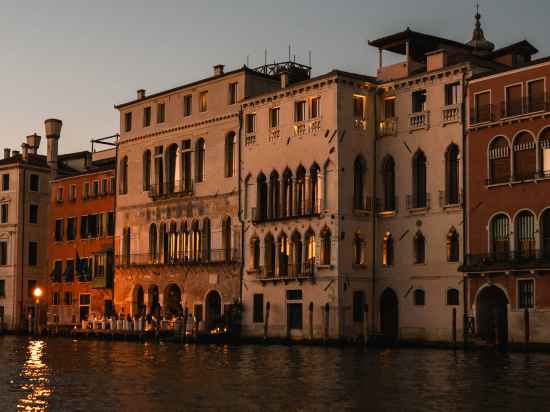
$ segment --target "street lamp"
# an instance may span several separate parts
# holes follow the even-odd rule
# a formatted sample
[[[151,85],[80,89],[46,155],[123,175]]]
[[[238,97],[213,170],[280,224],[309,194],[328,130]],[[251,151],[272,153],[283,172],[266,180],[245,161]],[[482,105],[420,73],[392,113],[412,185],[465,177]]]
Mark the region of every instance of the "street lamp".
[[[41,288],[40,287],[36,287],[33,291],[33,295],[35,298],[35,335],[38,334],[39,330],[39,309],[40,297],[42,296],[43,292]]]

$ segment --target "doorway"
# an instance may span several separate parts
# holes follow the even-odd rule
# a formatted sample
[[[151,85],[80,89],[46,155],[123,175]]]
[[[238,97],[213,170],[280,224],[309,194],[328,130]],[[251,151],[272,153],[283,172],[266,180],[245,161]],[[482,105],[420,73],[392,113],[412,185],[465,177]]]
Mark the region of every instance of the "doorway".
[[[389,341],[396,341],[398,337],[399,318],[398,320],[399,309],[397,296],[393,290],[388,288],[382,293],[380,305],[380,313],[381,331],[384,338]]]
[[[481,290],[478,295],[476,304],[477,335],[487,343],[505,345],[508,340],[508,329],[507,310],[508,300],[504,292],[498,286],[490,286]]]

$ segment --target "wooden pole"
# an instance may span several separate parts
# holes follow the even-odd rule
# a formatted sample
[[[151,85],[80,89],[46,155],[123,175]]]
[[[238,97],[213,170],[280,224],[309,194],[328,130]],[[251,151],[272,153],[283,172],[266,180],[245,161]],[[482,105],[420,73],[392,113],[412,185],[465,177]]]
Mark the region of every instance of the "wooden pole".
[[[266,313],[264,325],[264,340],[267,340],[268,338],[269,319],[270,309],[270,304],[269,300],[266,304]]]
[[[368,304],[364,304],[364,308],[363,309],[364,313],[363,318],[363,334],[364,344],[367,345],[368,341]]]
[[[456,349],[457,345],[457,312],[456,308],[453,308],[452,313],[452,334],[454,349]]]
[[[309,324],[310,340],[313,340],[313,312],[314,306],[313,302],[310,302],[309,307]]]
[[[324,339],[325,343],[328,342],[329,332],[329,303],[326,303],[325,306],[325,317],[324,322],[325,320],[324,335]]]

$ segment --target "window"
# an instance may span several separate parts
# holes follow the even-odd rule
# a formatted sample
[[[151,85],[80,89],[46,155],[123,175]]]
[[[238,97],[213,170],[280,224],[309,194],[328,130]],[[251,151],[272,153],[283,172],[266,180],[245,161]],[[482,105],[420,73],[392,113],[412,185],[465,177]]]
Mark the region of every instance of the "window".
[[[89,237],[88,222],[88,216],[81,216],[80,221],[80,235],[81,239],[85,239]]]
[[[523,111],[522,106],[522,84],[517,84],[505,88],[505,99],[506,97],[505,114],[507,116],[514,116],[522,114]]]
[[[161,123],[165,122],[165,103],[161,103],[157,104],[157,123]]]
[[[353,242],[354,264],[357,265],[361,265],[365,263],[364,260],[364,241],[362,237],[358,232],[354,236]]]
[[[197,182],[203,182],[205,178],[205,142],[202,138],[197,141],[196,146],[196,176],[195,178]]]
[[[321,116],[320,115],[321,108],[320,104],[321,98],[319,97],[315,97],[311,99],[310,104],[310,119],[316,119]]]
[[[74,184],[70,186],[69,199],[71,201],[72,201],[76,200],[77,194],[76,184],[75,186]]]
[[[67,282],[73,282],[74,278],[75,267],[74,260],[71,259],[66,261],[66,267],[64,275],[64,281]]]
[[[459,150],[457,145],[451,144],[448,148],[445,155],[446,180],[445,183],[445,205],[452,205],[459,204],[460,201],[459,196]]]
[[[87,181],[83,186],[83,199],[88,199],[90,192],[89,184]]]
[[[33,292],[37,285],[37,281],[35,280],[28,280],[27,283],[27,297],[29,298],[33,298]]]
[[[265,238],[264,243],[264,255],[265,273],[266,277],[272,277],[275,275],[276,261],[276,246],[275,241],[272,235],[268,234]]]
[[[415,113],[424,112],[426,109],[426,101],[427,99],[426,90],[419,90],[412,93],[412,112]]]
[[[60,303],[60,297],[59,292],[54,292],[52,295],[52,305],[59,305]]]
[[[207,104],[208,92],[206,91],[202,92],[201,92],[199,96],[199,111],[202,112],[206,112],[207,110]]]
[[[8,174],[3,174],[2,177],[2,191],[9,191],[10,189],[10,175]]]
[[[55,241],[63,241],[64,225],[64,219],[56,219],[55,224]]]
[[[87,294],[81,294],[79,298],[80,300],[80,305],[90,305],[91,301],[91,295]]]
[[[395,117],[395,98],[389,98],[384,100],[384,118],[386,119],[390,119]]]
[[[115,216],[114,212],[109,212],[107,216],[107,236],[114,236],[115,230]]]
[[[5,289],[5,281],[4,279],[0,279],[0,298],[4,298],[6,296]]]
[[[38,222],[38,210],[39,206],[34,204],[31,204],[29,208],[29,223],[32,224],[37,224]]]
[[[76,219],[75,217],[71,217],[67,219],[67,240],[71,241],[76,239]]]
[[[447,292],[447,305],[452,306],[458,306],[459,304],[459,292],[458,290],[453,288],[454,289],[448,289]]]
[[[280,110],[279,106],[274,108],[270,108],[269,113],[269,120],[270,128],[278,128],[279,126],[279,120]]]
[[[58,187],[56,191],[56,200],[58,203],[63,202],[63,191],[64,193],[63,187]]]
[[[106,273],[106,255],[102,254],[98,255],[96,255],[94,261],[94,275],[97,276],[104,276]]]
[[[425,306],[425,293],[424,291],[420,289],[416,289],[414,292],[414,305],[417,306]]]
[[[128,112],[124,114],[124,128],[125,132],[130,132],[132,129],[132,113],[130,112]]]
[[[354,165],[354,192],[353,203],[354,209],[358,210],[362,210],[366,209],[365,200],[364,196],[365,192],[364,184],[366,169],[364,158],[362,156],[358,156],[355,160]]]
[[[128,192],[128,156],[124,156],[121,162],[120,173],[121,174],[120,179],[120,194],[127,194]]]
[[[1,218],[0,222],[4,224],[7,223],[8,223],[9,217],[9,205],[6,203],[5,203],[1,205]]]
[[[8,261],[8,245],[7,241],[0,241],[0,265],[2,266],[6,266]]]
[[[492,120],[491,95],[489,91],[475,94],[474,103],[474,116],[473,123],[487,122]]]
[[[188,116],[192,115],[192,95],[185,95],[183,99],[183,112],[184,116]]]
[[[509,182],[511,177],[510,162],[510,151],[508,141],[503,137],[498,137],[492,141],[489,147],[489,184],[493,184]]]
[[[225,176],[230,177],[234,176],[236,167],[236,137],[235,133],[231,132],[226,136],[225,149]]]
[[[395,163],[393,157],[389,156],[384,160],[383,167],[383,184],[384,196],[383,211],[396,211],[395,182]]]
[[[316,242],[315,233],[310,228],[306,233],[304,238],[305,242],[305,246],[304,250],[305,254],[304,259],[304,274],[313,274],[316,257]]]
[[[152,167],[151,158],[151,152],[150,150],[146,150],[143,155],[143,191],[149,191],[151,186],[151,165]]]
[[[535,252],[535,217],[530,211],[522,211],[516,218],[515,230],[516,238],[516,245],[515,249],[519,256],[527,257],[534,256]]]
[[[253,322],[256,323],[262,323],[264,320],[264,298],[263,294],[254,294],[253,297]]]
[[[457,105],[459,102],[459,97],[460,83],[457,82],[455,83],[445,85],[445,104],[446,106]]]
[[[94,197],[97,197],[99,193],[99,180],[98,182],[97,180],[93,182],[92,187],[92,193]]]
[[[30,177],[30,191],[34,192],[38,192],[40,184],[38,183],[40,182],[39,175],[35,174],[31,174]]]
[[[421,264],[425,263],[425,239],[422,233],[418,231],[414,238],[414,248],[415,264]]]
[[[518,307],[521,309],[525,309],[534,308],[534,279],[519,279],[518,282]]]
[[[353,116],[356,118],[364,119],[365,117],[365,100],[366,100],[365,96],[355,95],[353,97]]]
[[[327,266],[331,264],[331,232],[326,227],[321,233],[321,250],[320,257],[321,265]]]
[[[513,148],[513,176],[515,180],[526,180],[535,178],[536,166],[536,145],[532,136],[526,132],[522,132],[514,139]]]
[[[295,102],[295,122],[302,122],[306,120],[306,101],[297,101],[299,102]]]
[[[54,266],[51,274],[51,278],[52,282],[56,282],[57,283],[61,282],[62,268],[62,260],[58,260],[54,262]]]
[[[539,144],[540,151],[539,155],[540,165],[540,175],[544,177],[550,177],[550,128],[546,128],[540,135]]]
[[[115,194],[116,180],[114,176],[111,176],[109,179],[109,189],[111,194]]]
[[[409,205],[410,208],[423,208],[427,207],[426,168],[426,157],[422,151],[418,151],[413,158],[413,193],[411,201]]]
[[[228,101],[230,105],[237,103],[238,99],[238,83],[236,82],[229,84],[229,91],[228,89],[229,95],[229,99]]]
[[[251,134],[251,133],[255,133],[256,129],[256,114],[254,113],[250,114],[247,114],[246,119],[246,133]]]
[[[72,292],[64,292],[64,302],[63,300],[64,305],[72,305],[73,303],[73,297]]]
[[[108,180],[104,178],[101,182],[101,186],[100,193],[103,195],[107,193],[108,191]]]
[[[147,127],[151,125],[151,107],[145,107],[143,110],[143,127]]]
[[[384,236],[383,243],[383,249],[382,264],[385,266],[393,266],[394,252],[393,239],[391,233],[387,232],[386,232]]]
[[[459,262],[459,238],[455,228],[453,226],[447,235],[447,262]]]
[[[38,262],[38,243],[34,241],[30,241],[28,244],[28,265],[31,266],[36,266]]]
[[[365,294],[364,291],[353,291],[353,322],[363,322],[364,318]]]
[[[509,220],[507,216],[503,214],[499,214],[492,219],[490,227],[491,243],[491,252],[495,254],[507,254],[510,250],[510,239],[509,224]]]
[[[131,229],[128,227],[123,229],[122,249],[123,255],[125,261],[124,263],[128,264],[130,263],[131,251]]]
[[[533,112],[541,110],[544,110],[546,101],[545,100],[545,84],[544,79],[537,79],[539,80],[534,80],[527,83],[528,99],[528,111]]]

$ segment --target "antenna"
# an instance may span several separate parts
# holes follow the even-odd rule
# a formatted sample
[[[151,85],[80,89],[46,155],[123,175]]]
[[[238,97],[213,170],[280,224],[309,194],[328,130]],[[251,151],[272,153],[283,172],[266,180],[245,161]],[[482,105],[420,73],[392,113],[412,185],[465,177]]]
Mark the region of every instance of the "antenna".
[[[246,66],[249,67],[249,55],[247,55],[246,58]]]
[[[264,54],[264,65],[267,66],[268,51],[266,47],[265,49]]]
[[[291,46],[289,43],[288,50],[288,61],[291,61]]]
[[[309,59],[309,66],[311,69],[312,65],[312,53],[310,49],[308,53]]]

